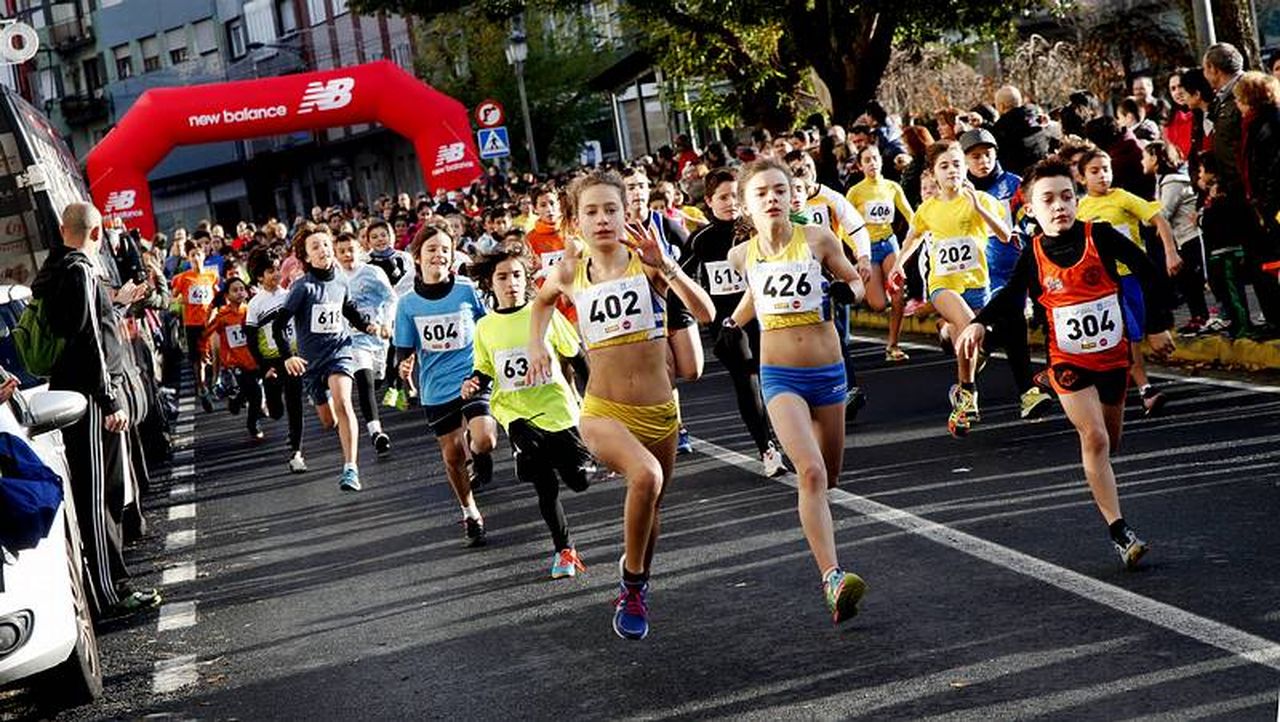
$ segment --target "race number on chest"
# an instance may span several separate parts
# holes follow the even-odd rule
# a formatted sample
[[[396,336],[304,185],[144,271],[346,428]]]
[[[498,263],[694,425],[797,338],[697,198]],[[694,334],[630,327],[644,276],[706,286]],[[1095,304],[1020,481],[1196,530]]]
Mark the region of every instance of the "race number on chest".
[[[234,348],[239,348],[247,346],[247,338],[241,324],[235,324],[226,326],[226,334],[229,347]]]
[[[648,297],[649,289],[647,278],[640,274],[606,282],[593,286],[578,294],[575,304],[579,310],[579,319],[587,343],[594,344],[624,335],[654,328],[656,323],[653,305]]]
[[[728,261],[706,262],[705,269],[707,276],[709,293],[716,296],[731,295],[743,292],[746,287],[745,280],[739,272],[730,265]]]
[[[936,264],[933,273],[939,276],[949,275],[967,272],[979,267],[979,260],[982,252],[976,240],[968,236],[934,240]]]
[[[1121,342],[1123,337],[1123,323],[1118,296],[1112,295],[1106,298],[1053,309],[1055,340],[1060,351],[1072,354],[1083,354],[1096,353],[1113,348]]]
[[[460,311],[454,313],[414,317],[423,351],[453,351],[462,349],[471,344],[471,319],[469,314],[465,315]]]
[[[339,334],[343,327],[342,303],[317,303],[312,306],[311,323],[311,332],[315,334]]]
[[[189,304],[196,305],[209,305],[213,299],[213,287],[204,283],[199,285],[193,285],[188,288],[187,299]]]
[[[527,382],[526,377],[529,370],[529,362],[526,350],[522,347],[497,351],[494,356],[495,370],[499,389],[503,391],[515,391],[549,383],[549,379],[542,378],[533,384]]]
[[[891,202],[880,200],[871,200],[866,203],[865,210],[865,219],[868,223],[879,224],[886,224],[891,223],[894,217],[894,207]]]
[[[823,300],[824,282],[819,265],[814,261],[798,262],[768,262],[759,264],[750,271],[752,281],[753,299],[758,313],[771,315],[810,312],[820,308]]]

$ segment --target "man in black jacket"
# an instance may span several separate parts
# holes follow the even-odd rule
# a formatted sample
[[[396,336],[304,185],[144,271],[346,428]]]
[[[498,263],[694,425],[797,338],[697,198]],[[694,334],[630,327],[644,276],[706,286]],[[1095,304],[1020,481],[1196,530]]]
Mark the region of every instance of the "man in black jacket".
[[[125,486],[132,471],[126,433],[130,423],[124,396],[126,350],[120,337],[110,294],[100,275],[99,257],[103,240],[102,215],[89,203],[72,203],[63,211],[61,231],[64,246],[53,248],[32,285],[33,295],[47,304],[50,321],[67,342],[50,376],[50,388],[82,392],[89,400],[87,412],[78,422],[62,431],[76,510],[98,608],[110,616],[129,613],[157,605],[161,599],[155,591],[133,591],[125,585],[129,574],[123,555],[121,520]],[[137,286],[130,279],[119,291],[126,299],[136,296]]]
[[[1037,113],[1034,109],[1024,104],[1020,91],[1015,86],[1007,85],[998,89],[994,99],[999,117],[991,129],[998,143],[998,159],[1006,170],[1020,176],[1032,165],[1048,156],[1050,152],[1050,137],[1039,121]]]

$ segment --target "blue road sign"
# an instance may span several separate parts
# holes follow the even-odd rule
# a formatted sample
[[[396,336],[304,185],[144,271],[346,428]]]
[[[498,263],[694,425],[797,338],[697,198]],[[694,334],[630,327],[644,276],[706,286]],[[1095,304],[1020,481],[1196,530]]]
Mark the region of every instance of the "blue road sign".
[[[510,155],[510,147],[507,130],[505,126],[481,129],[477,131],[477,144],[479,148],[480,159],[491,159],[505,157]]]

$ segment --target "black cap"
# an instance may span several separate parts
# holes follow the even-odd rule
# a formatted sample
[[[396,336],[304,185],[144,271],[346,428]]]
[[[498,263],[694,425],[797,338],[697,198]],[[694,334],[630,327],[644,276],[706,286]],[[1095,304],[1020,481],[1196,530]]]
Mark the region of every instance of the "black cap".
[[[984,128],[976,128],[964,132],[960,137],[959,142],[963,152],[967,153],[973,148],[980,145],[988,145],[998,148],[998,144],[993,134]]]

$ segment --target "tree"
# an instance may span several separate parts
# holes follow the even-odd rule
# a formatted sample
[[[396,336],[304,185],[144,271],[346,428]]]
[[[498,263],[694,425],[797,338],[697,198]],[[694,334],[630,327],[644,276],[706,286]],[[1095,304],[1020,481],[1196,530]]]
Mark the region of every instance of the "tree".
[[[487,98],[497,99],[506,107],[509,136],[518,164],[528,164],[524,130],[514,69],[506,61],[505,50],[511,31],[512,12],[522,9],[513,2],[450,2],[382,0],[362,0],[351,5],[359,11],[384,10],[415,13],[423,21],[416,29],[418,75],[471,109]],[[531,126],[538,157],[564,166],[576,163],[588,125],[599,116],[600,102],[587,88],[588,81],[615,60],[613,52],[597,49],[593,34],[575,15],[550,9],[530,9],[526,14],[528,57],[524,68]]]
[[[829,91],[831,116],[836,123],[851,123],[875,96],[896,45],[910,46],[949,35],[987,35],[1007,26],[1020,11],[1041,5],[1041,0],[1009,0],[997,3],[986,0],[956,0],[944,3],[929,0],[711,0],[631,0],[637,14],[649,19],[640,32],[648,37],[662,37],[663,27],[677,29],[698,41],[684,50],[703,54],[703,72],[712,72],[729,59],[730,80],[742,101],[750,98],[771,77],[788,86],[771,100],[780,103],[800,90],[803,70],[811,68]],[[776,59],[772,75],[758,65],[761,55]],[[760,49],[758,37],[773,38],[773,45]],[[751,121],[751,113],[743,112],[744,120]],[[776,124],[771,129],[785,129]]]

